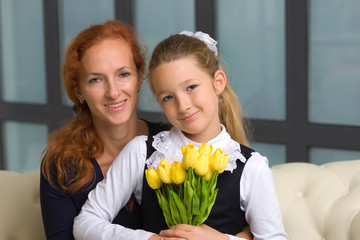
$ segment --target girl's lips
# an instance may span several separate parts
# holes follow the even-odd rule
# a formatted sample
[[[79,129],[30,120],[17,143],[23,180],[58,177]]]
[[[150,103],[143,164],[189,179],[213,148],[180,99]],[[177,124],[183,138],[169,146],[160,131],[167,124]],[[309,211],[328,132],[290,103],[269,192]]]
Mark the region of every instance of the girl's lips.
[[[198,111],[194,113],[185,117],[180,119],[180,120],[187,121],[193,120],[197,115],[199,111]]]

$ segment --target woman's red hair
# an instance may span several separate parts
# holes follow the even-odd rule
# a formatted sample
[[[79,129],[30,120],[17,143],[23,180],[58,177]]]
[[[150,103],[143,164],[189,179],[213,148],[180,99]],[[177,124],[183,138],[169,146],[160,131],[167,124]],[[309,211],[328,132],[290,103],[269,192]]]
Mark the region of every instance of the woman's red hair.
[[[48,144],[43,153],[42,173],[52,186],[56,187],[57,185],[66,192],[73,193],[89,185],[94,178],[95,173],[91,161],[103,153],[104,147],[94,128],[89,108],[86,103],[81,104],[77,97],[77,91],[79,82],[80,64],[81,60],[87,49],[107,39],[122,39],[127,42],[131,51],[138,73],[139,79],[143,78],[145,67],[145,57],[135,32],[130,26],[119,21],[112,20],[98,25],[92,25],[78,34],[69,45],[66,52],[63,70],[63,82],[68,96],[79,109],[79,114],[65,126],[50,134],[48,138]],[[55,172],[57,175],[50,175]]]

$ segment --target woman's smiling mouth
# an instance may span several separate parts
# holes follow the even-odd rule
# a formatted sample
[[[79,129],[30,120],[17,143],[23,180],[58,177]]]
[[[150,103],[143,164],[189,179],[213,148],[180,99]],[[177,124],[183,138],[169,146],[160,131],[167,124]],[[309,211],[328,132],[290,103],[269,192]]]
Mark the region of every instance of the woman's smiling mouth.
[[[105,108],[106,107],[110,109],[113,110],[120,108],[125,104],[127,100],[123,100],[125,101],[122,101],[118,103],[105,104]]]

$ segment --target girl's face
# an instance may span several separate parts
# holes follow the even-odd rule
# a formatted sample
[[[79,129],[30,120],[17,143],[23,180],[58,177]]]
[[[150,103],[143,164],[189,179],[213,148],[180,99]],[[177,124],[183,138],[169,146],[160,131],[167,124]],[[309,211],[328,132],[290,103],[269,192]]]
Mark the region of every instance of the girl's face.
[[[117,125],[125,123],[132,117],[136,116],[135,108],[137,99],[137,93],[141,86],[141,82],[138,78],[137,70],[131,52],[127,43],[121,39],[112,39],[110,40],[105,40],[100,43],[93,46],[86,51],[84,56],[81,60],[81,68],[79,82],[78,96],[79,100],[85,100],[90,109],[94,124],[103,127]]]
[[[163,64],[155,68],[151,74],[151,79],[154,92],[164,112],[171,124],[181,130],[187,137],[196,142],[206,142],[217,136],[220,132],[220,121],[218,115],[218,95],[224,90],[226,79],[224,72],[220,70],[216,72],[214,77],[210,76],[207,72],[197,66],[194,57],[185,57],[168,63]]]

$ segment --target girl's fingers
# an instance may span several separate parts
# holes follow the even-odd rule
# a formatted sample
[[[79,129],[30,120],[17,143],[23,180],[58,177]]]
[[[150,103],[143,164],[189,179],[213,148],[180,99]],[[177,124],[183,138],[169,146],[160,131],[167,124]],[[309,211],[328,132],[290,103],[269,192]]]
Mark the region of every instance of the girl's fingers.
[[[196,226],[194,226],[186,224],[179,224],[174,226],[173,226],[169,229],[177,229],[182,231],[186,231],[188,232],[194,230],[195,227],[196,229]]]
[[[170,229],[164,230],[163,230],[159,233],[160,237],[173,237],[186,239],[190,239],[191,237],[191,233],[195,227],[190,225],[183,224],[179,224],[174,226],[173,225]]]

